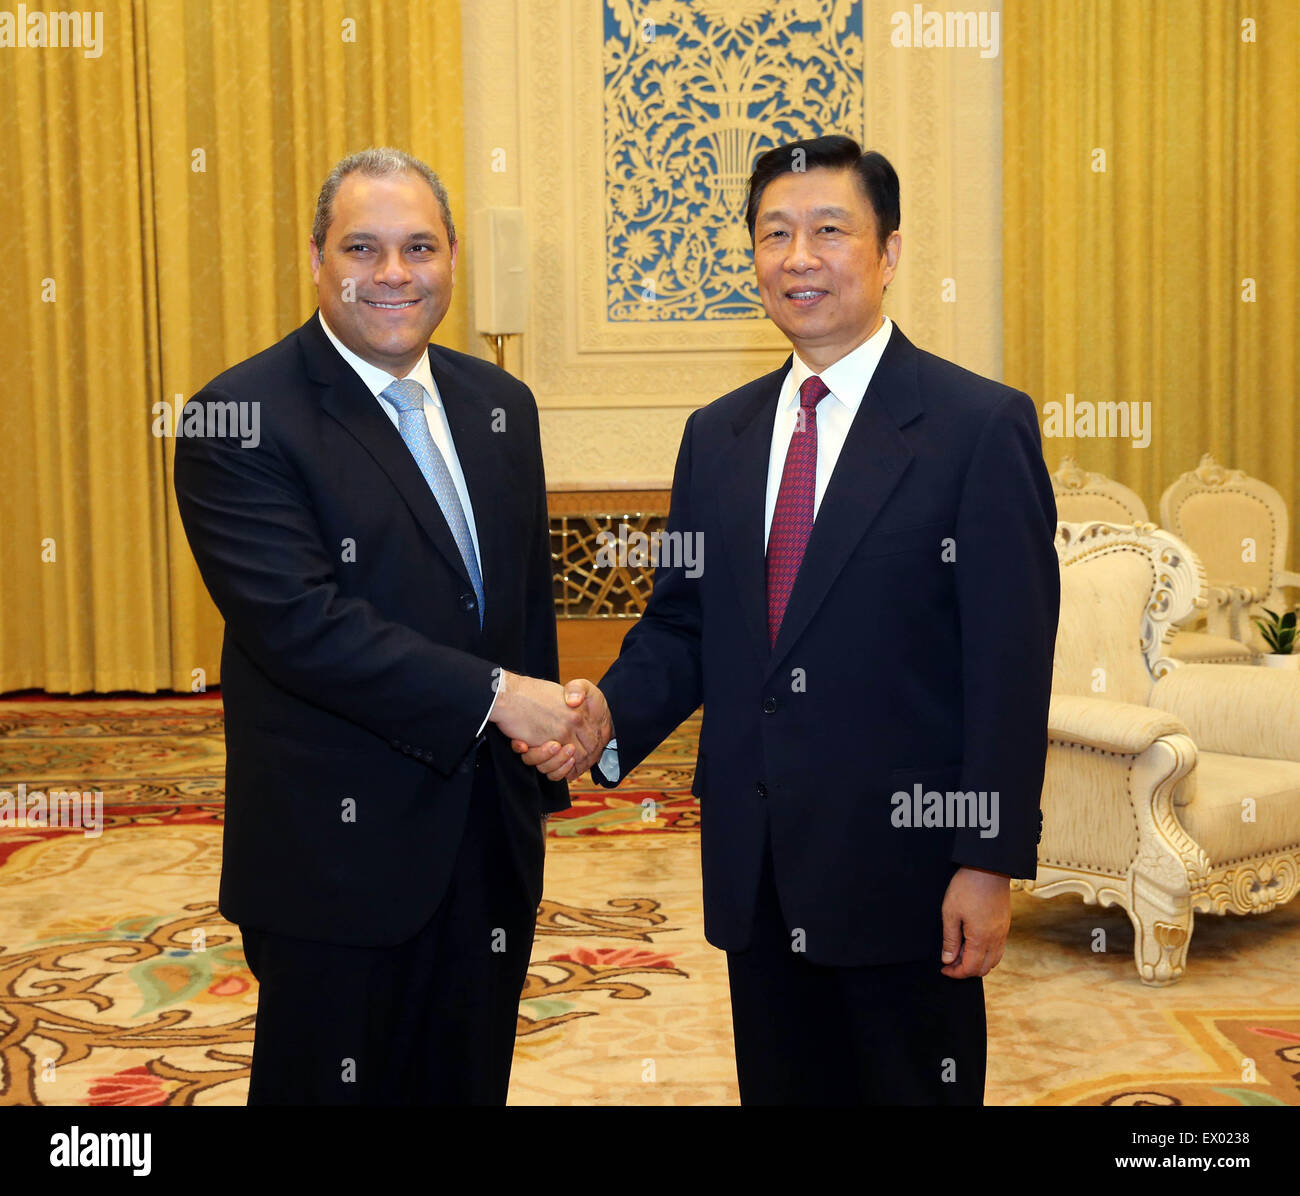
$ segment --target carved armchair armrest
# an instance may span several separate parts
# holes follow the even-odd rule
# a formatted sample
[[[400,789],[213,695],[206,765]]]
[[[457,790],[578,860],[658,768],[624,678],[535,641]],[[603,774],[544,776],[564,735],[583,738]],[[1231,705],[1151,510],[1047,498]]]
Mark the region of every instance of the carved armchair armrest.
[[[1050,896],[1059,891],[1078,891],[1090,900],[1128,904],[1126,874],[1153,852],[1163,856],[1170,841],[1194,851],[1176,813],[1194,801],[1197,750],[1177,717],[1147,707],[1095,698],[1054,695],[1049,714],[1049,740],[1042,800],[1043,822],[1036,879],[1021,886]],[[1179,865],[1158,886],[1173,890],[1186,888],[1186,871]]]
[[[1050,698],[1048,727],[1050,742],[1072,744],[1124,755],[1139,755],[1159,739],[1167,735],[1188,734],[1188,729],[1177,715],[1166,710],[1092,697],[1054,694]]]
[[[1207,628],[1211,634],[1229,637],[1240,642],[1248,642],[1253,628],[1248,615],[1251,607],[1267,598],[1268,587],[1257,588],[1238,585],[1211,584],[1207,587],[1206,594],[1208,605],[1206,619]]]

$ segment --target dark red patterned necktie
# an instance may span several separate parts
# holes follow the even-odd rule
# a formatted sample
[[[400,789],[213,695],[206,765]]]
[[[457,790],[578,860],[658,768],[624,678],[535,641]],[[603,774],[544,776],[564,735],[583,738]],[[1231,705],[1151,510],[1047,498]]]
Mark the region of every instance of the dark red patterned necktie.
[[[800,411],[787,453],[768,539],[766,569],[769,640],[774,646],[813,525],[817,462],[817,404],[830,392],[819,377],[813,374],[800,386]]]

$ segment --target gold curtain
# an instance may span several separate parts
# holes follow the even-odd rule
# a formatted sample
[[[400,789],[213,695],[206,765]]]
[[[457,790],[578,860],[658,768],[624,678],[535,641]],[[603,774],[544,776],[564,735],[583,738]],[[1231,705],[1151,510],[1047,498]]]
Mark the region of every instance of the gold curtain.
[[[102,0],[103,50],[94,58],[79,48],[7,48],[0,78],[1,247],[0,299],[7,356],[0,406],[5,485],[0,487],[0,692],[36,686],[54,692],[186,689],[218,681],[221,627],[187,547],[171,487],[173,440],[155,435],[155,405],[191,395],[221,370],[278,340],[305,319],[316,305],[306,255],[316,193],[332,163],[368,145],[396,145],[429,162],[448,185],[458,226],[465,225],[459,0],[159,0]],[[463,273],[452,307],[436,335],[441,344],[468,347]]]
[[[1004,372],[1006,381],[1031,393],[1042,413],[1047,402],[1151,402],[1152,432],[1148,448],[1133,447],[1130,439],[1044,438],[1044,455],[1053,470],[1064,453],[1125,483],[1141,494],[1157,522],[1159,493],[1207,452],[1278,487],[1291,506],[1293,529],[1300,515],[1300,472],[1296,400],[1300,385],[1300,312],[1297,295],[1300,171],[1300,10],[1293,0],[1220,0],[1191,4],[1181,0],[1007,0],[1003,5],[1003,215]]]

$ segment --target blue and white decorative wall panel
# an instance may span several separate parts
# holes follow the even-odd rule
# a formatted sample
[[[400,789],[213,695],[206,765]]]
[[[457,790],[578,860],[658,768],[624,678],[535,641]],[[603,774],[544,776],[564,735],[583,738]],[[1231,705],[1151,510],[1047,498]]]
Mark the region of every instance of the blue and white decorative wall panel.
[[[898,13],[916,10],[895,0],[473,0],[461,13],[467,35],[467,172],[472,206],[522,206],[527,214],[533,287],[527,332],[519,343],[520,370],[551,419],[548,471],[554,461],[562,480],[641,486],[671,475],[683,414],[781,364],[790,343],[760,312],[743,214],[744,183],[759,151],[798,137],[843,131],[889,156],[902,178],[904,245],[901,274],[890,287],[885,307],[913,341],[996,377],[1000,331],[1001,63],[974,50],[895,45]],[[961,304],[942,298],[952,279],[960,281]]]
[[[602,95],[603,131],[603,316],[611,324],[673,323],[679,326],[705,322],[762,320],[744,214],[747,181],[757,155],[775,145],[835,131],[864,137],[863,0],[603,0]]]

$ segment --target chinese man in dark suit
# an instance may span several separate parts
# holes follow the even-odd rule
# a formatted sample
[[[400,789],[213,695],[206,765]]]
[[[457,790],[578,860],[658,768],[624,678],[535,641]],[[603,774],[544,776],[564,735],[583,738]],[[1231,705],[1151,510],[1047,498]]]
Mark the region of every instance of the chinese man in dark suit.
[[[559,780],[592,763],[598,782],[616,784],[702,702],[704,714],[693,790],[700,800],[705,931],[727,954],[740,1090],[743,1103],[981,1104],[987,1039],[982,979],[1001,959],[1010,921],[1010,879],[1034,876],[1060,575],[1053,546],[1055,507],[1031,399],[914,347],[881,309],[901,251],[898,177],[887,160],[834,135],[772,149],[756,162],[746,211],[762,305],[795,349],[783,366],[695,412],[687,421],[674,475],[668,531],[696,539],[702,570],[659,559],[651,600],[598,689],[582,682],[591,712],[615,738],[599,757],[573,744],[515,742],[525,759]]]

